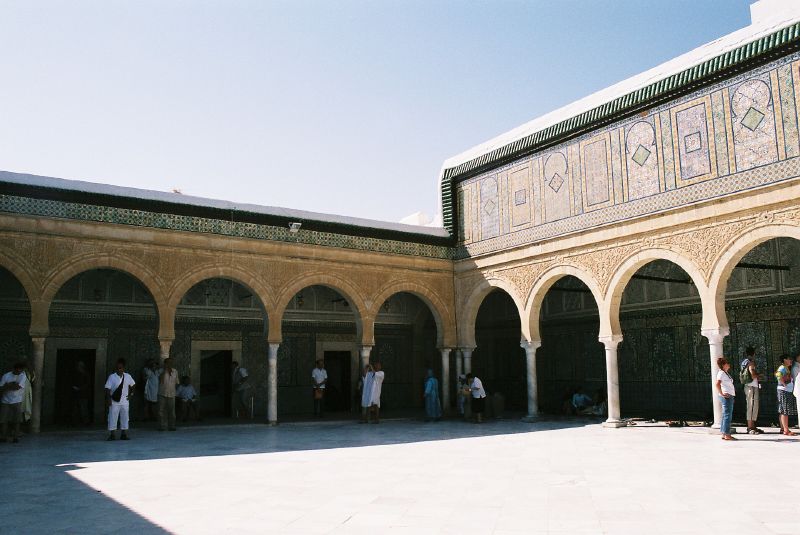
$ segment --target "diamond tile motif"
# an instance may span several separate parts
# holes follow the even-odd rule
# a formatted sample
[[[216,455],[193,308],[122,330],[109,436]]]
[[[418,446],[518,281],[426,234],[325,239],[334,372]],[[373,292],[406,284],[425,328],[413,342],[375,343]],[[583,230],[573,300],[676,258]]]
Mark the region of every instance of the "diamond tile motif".
[[[688,154],[700,150],[702,147],[702,140],[700,132],[694,132],[696,133],[689,134],[684,137],[685,152]]]
[[[763,120],[765,116],[763,113],[751,106],[741,121],[742,126],[752,131],[756,130]]]
[[[640,166],[644,165],[651,154],[651,151],[646,148],[640,144],[637,148],[632,157],[633,161]]]
[[[516,206],[523,205],[527,203],[527,190],[522,189],[515,192],[514,197]]]
[[[553,191],[557,193],[562,186],[564,182],[564,180],[559,173],[555,173],[553,177],[550,181],[548,185]]]
[[[494,213],[496,206],[496,204],[491,198],[484,203],[484,212],[488,215],[490,215]]]

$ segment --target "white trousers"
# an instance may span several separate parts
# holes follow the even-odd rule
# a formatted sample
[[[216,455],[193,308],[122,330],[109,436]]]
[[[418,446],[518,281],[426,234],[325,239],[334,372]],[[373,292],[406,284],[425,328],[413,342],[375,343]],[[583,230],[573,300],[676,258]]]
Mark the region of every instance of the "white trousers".
[[[129,429],[129,402],[121,403],[112,401],[108,411],[108,431],[115,431],[117,428],[117,423],[119,419],[119,427],[124,431]]]

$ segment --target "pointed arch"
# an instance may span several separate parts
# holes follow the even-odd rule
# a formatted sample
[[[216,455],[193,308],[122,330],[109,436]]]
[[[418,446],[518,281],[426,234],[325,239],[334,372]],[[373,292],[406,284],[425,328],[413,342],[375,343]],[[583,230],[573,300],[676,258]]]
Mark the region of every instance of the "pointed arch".
[[[496,289],[500,289],[504,291],[511,297],[514,302],[518,312],[521,324],[524,330],[526,323],[524,320],[524,304],[513,285],[509,282],[503,279],[495,277],[490,277],[482,280],[471,292],[466,301],[459,319],[459,327],[458,332],[459,342],[459,346],[468,348],[476,346],[475,337],[475,330],[478,312],[483,301],[488,294]]]

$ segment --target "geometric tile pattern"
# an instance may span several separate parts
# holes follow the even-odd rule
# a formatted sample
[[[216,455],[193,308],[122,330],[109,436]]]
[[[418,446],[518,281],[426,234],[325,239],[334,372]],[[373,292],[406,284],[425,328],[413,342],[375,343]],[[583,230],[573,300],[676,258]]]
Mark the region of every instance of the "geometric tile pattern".
[[[748,111],[745,115],[743,119],[741,124],[748,129],[752,131],[756,130],[756,129],[763,120],[765,116],[765,114],[758,110],[752,107],[750,107]]]
[[[652,152],[640,144],[637,148],[632,157],[632,160],[640,166],[642,166],[645,164],[651,153]]]
[[[454,258],[462,258],[522,246],[558,236],[671,209],[800,176],[800,84],[793,84],[793,71],[800,78],[800,52],[794,52],[770,63],[652,108],[634,117],[626,118],[494,168],[457,184],[457,190],[477,192],[477,185],[490,176],[503,177],[526,170],[532,178],[530,218],[521,224],[503,210],[491,212],[492,226],[496,228],[494,218],[500,217],[501,234],[473,234],[465,241],[462,235]],[[521,203],[525,194],[509,180],[500,180],[496,206],[503,207]],[[479,229],[483,224],[483,211],[476,206],[467,225]],[[563,187],[571,191],[562,199]]]
[[[237,237],[324,246],[443,259],[452,258],[452,247],[338,234],[300,229],[298,233],[290,233],[288,228],[257,224],[129,209],[7,195],[0,195],[0,212],[67,219],[100,222]]]

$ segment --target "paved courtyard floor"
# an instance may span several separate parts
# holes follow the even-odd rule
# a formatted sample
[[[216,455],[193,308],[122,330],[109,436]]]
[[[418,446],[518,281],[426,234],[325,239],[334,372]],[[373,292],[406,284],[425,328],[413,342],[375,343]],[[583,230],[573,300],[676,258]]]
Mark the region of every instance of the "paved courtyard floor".
[[[252,534],[400,533],[505,534],[735,534],[800,533],[797,499],[800,493],[800,440],[780,437],[776,431],[727,443],[703,429],[649,426],[609,429],[585,422],[542,422],[534,424],[505,420],[479,426],[456,421],[437,423],[397,421],[371,425],[340,423],[194,427],[166,433],[133,429],[131,442],[105,442],[97,432],[53,433],[24,437],[20,445],[0,444],[1,533]]]

